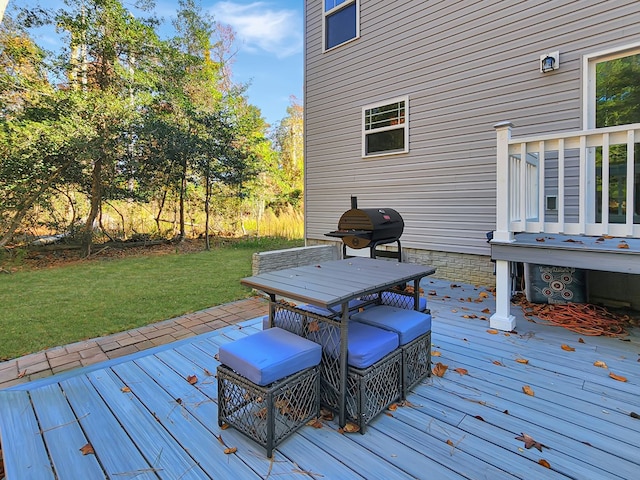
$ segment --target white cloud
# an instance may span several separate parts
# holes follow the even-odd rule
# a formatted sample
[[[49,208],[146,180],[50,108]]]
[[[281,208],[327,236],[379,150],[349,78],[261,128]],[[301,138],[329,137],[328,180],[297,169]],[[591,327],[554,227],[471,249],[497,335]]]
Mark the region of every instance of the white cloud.
[[[281,9],[274,8],[270,3],[260,1],[247,4],[241,4],[227,1],[223,1],[213,5],[210,11],[216,21],[231,25],[237,34],[237,38],[242,42],[248,50],[253,52],[264,51],[275,55],[279,58],[287,57],[301,52],[303,39],[302,23],[295,10]]]

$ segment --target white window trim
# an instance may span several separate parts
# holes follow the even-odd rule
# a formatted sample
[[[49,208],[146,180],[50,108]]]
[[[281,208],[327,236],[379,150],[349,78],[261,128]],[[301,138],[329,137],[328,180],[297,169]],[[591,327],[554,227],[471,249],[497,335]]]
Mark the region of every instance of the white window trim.
[[[640,41],[635,43],[608,49],[602,51],[584,55],[583,58],[583,101],[583,130],[596,129],[595,116],[595,103],[594,103],[596,83],[596,64],[601,61],[605,61],[640,53]]]
[[[360,38],[360,0],[348,0],[343,3],[336,6],[329,11],[325,11],[325,0],[320,0],[322,4],[321,7],[323,12],[322,21],[322,53],[331,51],[356,40]],[[356,10],[356,33],[354,37],[344,42],[329,48],[326,48],[326,17],[339,10],[346,7],[355,2]]]
[[[361,129],[362,139],[361,137],[362,158],[372,158],[385,156],[405,154],[409,152],[409,96],[407,95],[366,105],[362,107],[361,120]],[[404,130],[404,149],[395,151],[384,152],[369,154],[366,153],[366,134],[373,131],[365,131],[365,112],[370,109],[399,102],[405,101],[405,122],[401,125]],[[397,129],[399,125],[392,125],[392,126],[376,129],[376,131],[381,131]]]

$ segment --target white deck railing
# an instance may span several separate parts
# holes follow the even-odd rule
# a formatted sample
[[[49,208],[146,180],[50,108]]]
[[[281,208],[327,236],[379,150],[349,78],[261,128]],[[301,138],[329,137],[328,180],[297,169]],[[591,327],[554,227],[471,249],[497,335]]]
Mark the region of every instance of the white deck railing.
[[[634,145],[640,142],[640,124],[634,124],[590,130],[545,135],[515,139],[511,138],[512,124],[507,121],[495,126],[497,132],[497,228],[493,238],[498,241],[509,241],[513,239],[513,234],[521,232],[600,236],[605,235],[640,238],[640,225],[637,211],[634,224],[635,195],[640,191],[636,178],[640,175],[635,166],[640,160],[634,158]],[[620,161],[612,170],[610,163],[610,154],[615,145],[626,145],[626,168],[620,168]],[[610,215],[610,184],[619,186],[613,199],[613,206],[622,212],[617,216]],[[555,197],[555,205],[547,205],[547,196]],[[596,183],[602,191],[599,200],[596,191]],[[601,166],[596,167],[596,158],[601,158]]]

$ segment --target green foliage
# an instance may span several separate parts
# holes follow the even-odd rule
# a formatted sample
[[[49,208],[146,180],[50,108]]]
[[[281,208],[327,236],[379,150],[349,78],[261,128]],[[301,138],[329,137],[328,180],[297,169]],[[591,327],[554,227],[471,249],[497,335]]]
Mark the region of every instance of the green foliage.
[[[41,9],[19,11],[20,26],[6,20],[0,27],[0,62],[5,67],[0,77],[0,184],[8,186],[0,192],[0,245],[6,244],[17,229],[59,226],[65,231],[82,219],[85,225],[82,237],[89,254],[95,226],[101,219],[104,211],[110,209],[121,219],[120,234],[139,233],[140,223],[124,221],[130,210],[119,202],[133,202],[153,211],[155,226],[149,227],[155,233],[168,233],[166,217],[177,218],[178,236],[185,237],[188,224],[195,224],[195,209],[200,208],[206,216],[204,231],[209,231],[211,224],[224,223],[224,229],[242,232],[247,211],[261,215],[264,204],[277,196],[279,210],[300,202],[301,169],[281,175],[283,163],[265,136],[267,127],[258,110],[245,99],[245,86],[231,85],[228,59],[234,33],[215,24],[212,18],[202,12],[197,0],[180,0],[175,25],[176,37],[161,42],[156,33],[157,19],[130,15],[121,0],[86,0],[80,3],[64,2],[67,7],[56,11]],[[47,54],[29,39],[25,29],[53,22],[68,42],[56,57]],[[230,214],[223,222],[217,215],[224,210]],[[152,2],[144,1],[135,5],[153,7]],[[56,78],[56,85],[49,84],[49,78]]]

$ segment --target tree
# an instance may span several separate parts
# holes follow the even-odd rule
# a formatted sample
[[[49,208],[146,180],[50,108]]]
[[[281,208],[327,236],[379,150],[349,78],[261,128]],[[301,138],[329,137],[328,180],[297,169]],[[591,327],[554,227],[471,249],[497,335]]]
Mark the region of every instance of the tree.
[[[64,180],[73,165],[69,153],[75,148],[75,140],[87,134],[82,124],[77,128],[74,109],[67,108],[73,104],[73,99],[54,91],[48,80],[43,51],[35,45],[26,32],[7,15],[0,29],[0,182],[3,186],[0,195],[0,246],[7,244],[20,224],[34,205],[44,199],[48,191]]]
[[[122,168],[133,138],[126,133],[131,132],[151,83],[147,75],[154,71],[153,66],[160,51],[160,44],[153,27],[156,23],[153,19],[142,21],[135,18],[125,9],[119,0],[81,0],[75,10],[58,12],[56,21],[60,28],[69,34],[69,52],[64,66],[69,80],[69,88],[81,92],[84,101],[83,110],[87,121],[96,128],[97,135],[93,142],[86,145],[92,159],[85,186],[90,199],[90,209],[83,232],[83,255],[90,255],[93,238],[93,229],[107,191],[106,185],[113,185]]]
[[[302,197],[303,185],[304,153],[304,147],[303,136],[304,132],[303,115],[303,107],[293,95],[290,100],[290,105],[287,109],[287,116],[276,126],[273,136],[273,140],[277,154],[277,162],[270,171],[271,177],[275,183],[278,194],[275,202],[278,206],[287,203],[296,206]]]

